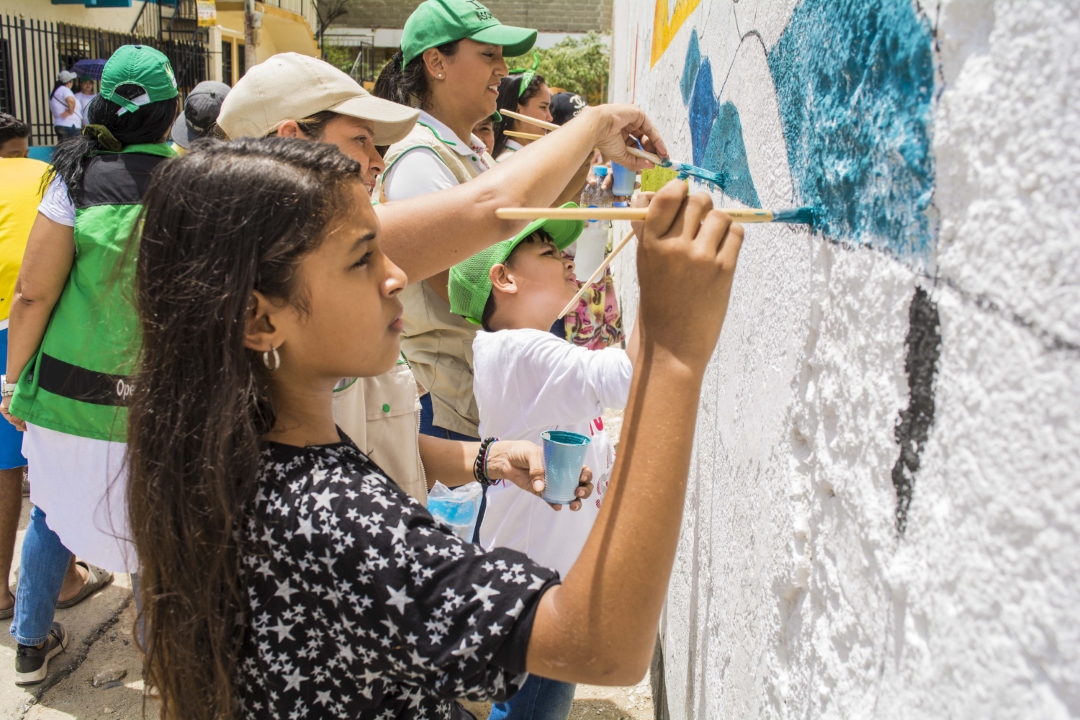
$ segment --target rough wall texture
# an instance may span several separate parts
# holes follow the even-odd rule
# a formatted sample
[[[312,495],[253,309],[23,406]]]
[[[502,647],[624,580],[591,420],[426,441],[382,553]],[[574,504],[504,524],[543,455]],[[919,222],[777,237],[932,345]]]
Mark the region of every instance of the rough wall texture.
[[[749,225],[732,303],[701,404],[689,499],[663,626],[667,702],[671,718],[814,717],[1067,717],[1080,715],[1080,329],[1080,4],[1066,0],[617,0],[614,15],[613,99],[641,103],[664,131],[674,157],[728,173],[727,186],[710,190],[720,206],[757,198],[764,207],[819,206],[818,228]],[[635,311],[632,256],[619,267],[626,313]]]
[[[611,26],[612,0],[481,0],[482,4],[486,7],[504,24],[532,28],[544,32],[584,33],[589,31],[608,32]],[[399,0],[354,0],[350,15],[337,24],[344,26],[380,28],[402,28],[406,20],[418,4],[418,0],[406,2]]]

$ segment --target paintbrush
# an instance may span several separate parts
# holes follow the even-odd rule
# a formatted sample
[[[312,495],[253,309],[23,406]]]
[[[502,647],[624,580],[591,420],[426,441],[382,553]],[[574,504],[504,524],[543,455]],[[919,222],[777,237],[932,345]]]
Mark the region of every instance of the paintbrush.
[[[524,219],[531,220],[543,218],[551,219],[600,220],[619,220],[644,221],[649,208],[498,208],[495,215],[501,219]],[[804,207],[793,209],[775,210],[732,208],[719,209],[739,223],[771,223],[814,224],[816,212],[814,208]]]
[[[538,140],[546,136],[538,134],[512,131],[503,131],[504,135],[511,137],[530,140]]]
[[[564,308],[557,317],[561,318],[575,308],[581,298],[588,290],[592,283],[596,281],[615,258],[625,247],[634,235],[634,233],[631,229],[624,237],[613,249],[611,253],[605,259],[578,291],[573,298]]]
[[[643,149],[636,138],[630,137],[638,144],[638,148],[626,148],[630,154],[649,161],[660,167],[671,169],[678,173],[679,179],[685,180],[689,175],[715,185],[723,190],[728,180],[726,173],[716,172],[703,168],[684,163],[663,160],[658,156]]]
[[[561,127],[555,124],[524,115],[516,112],[500,109],[498,112],[502,115],[548,130],[557,130]]]

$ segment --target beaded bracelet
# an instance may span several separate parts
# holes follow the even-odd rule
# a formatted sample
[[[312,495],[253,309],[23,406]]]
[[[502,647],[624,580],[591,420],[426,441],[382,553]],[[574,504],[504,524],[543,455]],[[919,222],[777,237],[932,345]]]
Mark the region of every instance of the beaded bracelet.
[[[479,483],[484,487],[489,487],[491,484],[491,480],[487,473],[487,466],[488,456],[491,446],[499,439],[494,437],[490,437],[483,440],[476,458],[474,462],[474,476]]]

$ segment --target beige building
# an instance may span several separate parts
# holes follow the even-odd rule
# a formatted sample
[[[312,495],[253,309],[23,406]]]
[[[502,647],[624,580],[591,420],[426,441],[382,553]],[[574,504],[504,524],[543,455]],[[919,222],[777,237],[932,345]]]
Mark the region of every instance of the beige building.
[[[254,37],[256,64],[275,54],[283,52],[295,52],[319,58],[320,52],[315,37],[318,21],[314,0],[262,0],[253,3]],[[245,54],[245,1],[216,1],[217,14],[217,26],[210,28],[209,41],[212,52],[217,52],[219,76],[211,77],[233,85],[243,74],[247,65]]]

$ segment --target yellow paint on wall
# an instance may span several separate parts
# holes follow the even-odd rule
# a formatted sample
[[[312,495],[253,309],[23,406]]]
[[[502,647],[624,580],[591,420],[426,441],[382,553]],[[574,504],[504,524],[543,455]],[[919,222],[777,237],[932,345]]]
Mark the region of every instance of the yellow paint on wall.
[[[650,69],[654,66],[670,45],[674,37],[682,25],[693,11],[700,5],[701,0],[676,0],[674,8],[669,15],[669,0],[656,0],[652,42]]]

